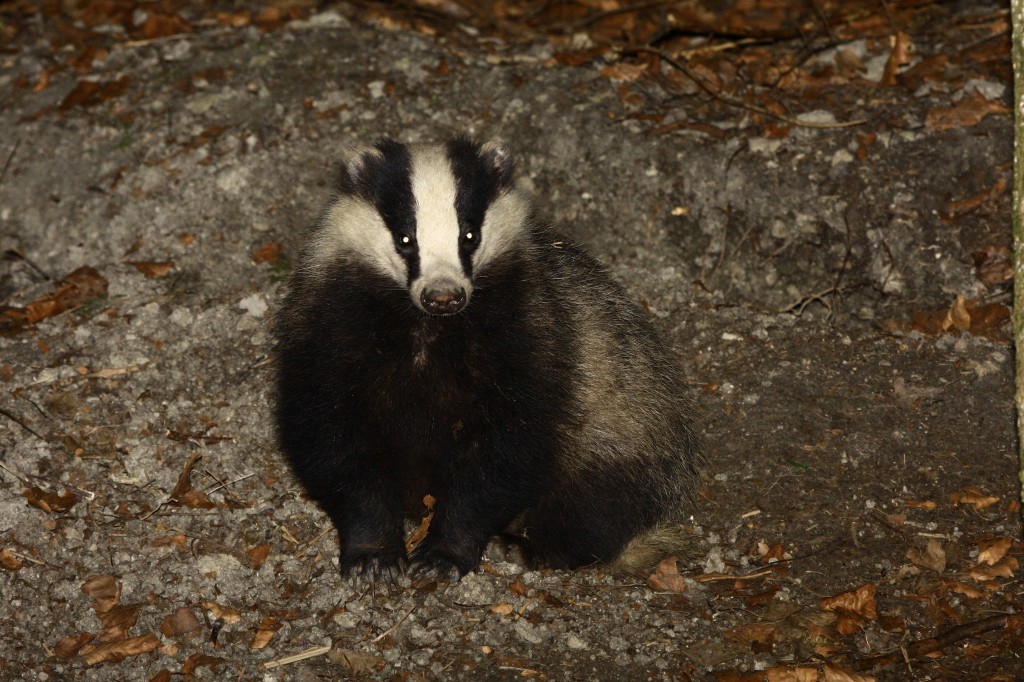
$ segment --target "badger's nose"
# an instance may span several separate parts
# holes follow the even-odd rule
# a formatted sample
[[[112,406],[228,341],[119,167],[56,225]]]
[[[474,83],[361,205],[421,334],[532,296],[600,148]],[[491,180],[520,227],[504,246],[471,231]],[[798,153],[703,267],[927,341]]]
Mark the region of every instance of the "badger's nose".
[[[421,302],[426,312],[436,315],[448,315],[456,313],[464,308],[467,300],[464,287],[446,287],[434,289],[425,289],[421,295]]]

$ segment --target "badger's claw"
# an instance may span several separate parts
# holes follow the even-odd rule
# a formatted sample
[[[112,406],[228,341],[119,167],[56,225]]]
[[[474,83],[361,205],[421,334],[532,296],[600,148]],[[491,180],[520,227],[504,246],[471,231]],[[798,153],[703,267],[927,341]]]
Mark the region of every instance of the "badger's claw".
[[[341,570],[343,576],[357,583],[397,585],[405,570],[406,562],[403,556],[379,552],[369,552],[342,559]]]
[[[413,553],[410,559],[409,575],[414,580],[431,580],[447,582],[457,582],[472,566],[463,568],[458,558],[446,554],[438,549],[421,545]]]

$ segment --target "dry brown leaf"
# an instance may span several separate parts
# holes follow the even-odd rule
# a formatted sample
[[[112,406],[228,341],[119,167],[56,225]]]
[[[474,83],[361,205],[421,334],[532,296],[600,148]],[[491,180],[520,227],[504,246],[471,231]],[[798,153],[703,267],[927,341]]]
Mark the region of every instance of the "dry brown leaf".
[[[962,294],[957,294],[955,299],[949,310],[948,322],[945,326],[946,329],[954,328],[960,332],[971,330],[971,317],[967,309],[966,302]]]
[[[1009,307],[999,303],[984,303],[978,299],[966,300],[959,294],[950,307],[926,311],[913,311],[910,324],[893,318],[881,321],[882,328],[893,333],[904,333],[910,331],[916,331],[926,335],[935,336],[955,331],[961,333],[967,331],[976,336],[981,336],[995,340],[1005,337],[1004,324],[1010,317]]]
[[[1013,544],[1012,538],[1005,538],[983,541],[978,543],[979,549],[978,564],[984,564],[993,565],[1003,559]]]
[[[200,629],[202,625],[198,618],[190,608],[186,607],[179,607],[170,615],[163,620],[160,627],[161,634],[169,638],[191,633]]]
[[[58,106],[58,110],[65,111],[75,106],[90,107],[118,97],[127,92],[130,85],[130,79],[124,76],[113,81],[79,81],[75,87],[61,102]]]
[[[0,549],[0,567],[13,572],[19,570],[23,565],[13,551],[8,548]]]
[[[108,282],[92,267],[84,266],[75,270],[60,281],[55,291],[27,305],[24,309],[8,307],[3,308],[3,315],[11,326],[17,329],[27,324],[34,324],[43,319],[80,307],[88,301],[105,296],[108,288]]]
[[[623,62],[609,65],[602,69],[600,76],[611,79],[627,82],[634,82],[646,73],[646,66],[640,66]]]
[[[951,201],[947,206],[945,220],[949,222],[956,217],[974,210],[986,202],[999,196],[1005,193],[1007,189],[1007,183],[1006,178],[999,178],[994,185],[972,196],[963,199]]]
[[[190,33],[192,29],[191,25],[182,17],[172,14],[166,14],[150,11],[146,19],[137,31],[143,39],[151,40],[183,33]]]
[[[984,597],[985,593],[973,587],[957,581],[944,581],[944,583],[949,590],[955,593],[960,594],[970,599],[975,599]]]
[[[968,305],[971,316],[971,325],[970,332],[976,336],[981,336],[995,340],[1001,338],[1000,333],[1006,321],[1010,319],[1010,308],[1000,303],[993,303],[971,307],[970,301]]]
[[[825,597],[820,600],[820,608],[825,611],[839,612],[844,611],[852,612],[870,620],[874,620],[878,617],[875,608],[875,595],[876,587],[874,583],[867,583],[856,589],[831,597]]]
[[[166,669],[161,669],[157,674],[150,678],[149,682],[172,682],[172,675],[170,671]]]
[[[57,642],[54,648],[54,654],[59,658],[63,660],[69,660],[77,654],[85,644],[89,643],[95,636],[90,633],[84,633],[77,636],[63,638]]]
[[[252,260],[256,263],[275,263],[279,260],[282,249],[282,244],[275,242],[271,242],[261,246],[253,253]]]
[[[917,565],[940,573],[944,571],[946,566],[946,554],[941,544],[936,538],[929,539],[925,548],[911,547],[906,554],[907,558]]]
[[[489,606],[489,610],[493,613],[504,616],[511,615],[514,611],[513,607],[507,603],[503,602]]]
[[[817,682],[819,675],[817,668],[804,667],[778,666],[780,667],[766,669],[764,672],[764,679],[768,682]]]
[[[121,659],[150,652],[160,647],[161,643],[160,639],[151,633],[145,635],[99,645],[83,651],[82,655],[88,665],[92,666],[107,661]]]
[[[282,26],[292,20],[304,18],[308,13],[304,8],[296,6],[288,7],[268,6],[261,9],[254,18],[253,23],[257,25],[259,29],[265,32],[273,30]]]
[[[137,623],[139,605],[119,605],[97,615],[105,628],[97,635],[100,642],[120,641],[126,638],[130,629]]]
[[[202,456],[202,452],[194,452],[186,463],[179,477],[175,487],[171,492],[169,496],[171,500],[187,507],[194,508],[211,509],[217,507],[204,492],[192,490],[191,473],[196,463]]]
[[[754,643],[770,646],[776,639],[778,632],[778,628],[776,624],[772,623],[748,623],[724,630],[723,634],[726,640],[746,645]]]
[[[49,513],[54,513],[59,514],[68,511],[77,501],[77,496],[69,490],[65,490],[62,494],[44,491],[37,487],[33,486],[23,491],[22,494],[27,500],[30,505]]]
[[[819,605],[822,610],[834,612],[838,616],[836,628],[840,634],[847,635],[854,633],[863,627],[865,620],[875,620],[877,616],[875,601],[875,593],[876,587],[874,583],[868,583],[854,590],[831,597],[821,598]]]
[[[182,533],[177,533],[169,535],[162,536],[155,539],[151,544],[152,547],[160,547],[173,545],[180,551],[185,551],[188,540],[186,536]]]
[[[213,13],[216,21],[222,24],[236,28],[241,28],[251,23],[252,18],[250,10],[242,10],[234,13],[220,12]]]
[[[654,589],[668,591],[678,593],[682,593],[686,591],[685,579],[678,573],[677,559],[674,557],[668,557],[660,562],[657,566],[655,572],[648,577],[647,581],[649,586]]]
[[[754,608],[766,606],[772,603],[775,596],[780,588],[779,584],[769,585],[767,590],[759,593],[744,595],[743,600],[749,608]]]
[[[762,564],[770,564],[785,560],[785,553],[783,545],[779,543],[766,548],[766,543],[762,542],[757,546],[760,553],[760,560]]]
[[[216,602],[209,601],[202,602],[203,607],[207,609],[215,619],[219,619],[228,624],[237,623],[240,619],[240,611],[236,608],[222,605]]]
[[[125,261],[125,264],[133,266],[147,278],[157,278],[165,276],[176,267],[174,261]]]
[[[81,589],[81,591],[93,599],[93,607],[97,614],[103,614],[115,607],[120,602],[121,590],[121,584],[112,575],[98,575],[87,578]]]
[[[105,48],[95,45],[88,45],[83,49],[67,58],[66,64],[79,74],[88,74],[92,69],[93,63],[97,61],[103,61],[107,58],[108,52]]]
[[[527,590],[525,585],[520,578],[517,578],[509,584],[508,589],[512,595],[521,597],[526,595]]]
[[[837,664],[826,663],[823,669],[823,682],[875,682],[875,676],[855,672]]]
[[[909,35],[899,30],[892,39],[892,48],[888,59],[885,65],[883,74],[880,80],[879,84],[885,86],[893,86],[897,84],[897,76],[901,68],[910,62],[910,55],[911,41]]]
[[[247,565],[255,571],[260,569],[270,554],[271,548],[269,544],[262,544],[251,548],[246,551]]]
[[[999,502],[1000,497],[984,495],[977,489],[973,487],[969,487],[964,490],[952,493],[949,496],[952,503],[956,506],[962,504],[974,506],[976,510],[983,510]]]
[[[929,131],[935,132],[955,128],[972,126],[977,124],[987,116],[991,114],[1009,114],[1011,110],[997,100],[987,100],[979,91],[974,91],[966,96],[958,103],[952,107],[943,109],[939,108],[931,110],[926,114],[925,124]]]
[[[275,634],[283,626],[279,619],[273,616],[265,616],[262,620],[253,639],[250,644],[250,648],[255,649],[263,649],[269,644]]]
[[[32,93],[36,93],[40,92],[48,88],[50,77],[59,67],[58,65],[50,65],[41,72],[37,81],[31,88]]]
[[[906,500],[905,503],[908,507],[915,508],[919,508],[923,509],[927,511],[931,511],[935,509],[937,505],[934,501],[928,500],[924,501]]]
[[[1009,247],[1000,245],[998,246],[989,246],[972,253],[972,260],[977,272],[978,279],[988,287],[993,287],[1011,280],[1013,275]]]
[[[1019,563],[1015,557],[1006,557],[1001,561],[989,566],[978,566],[970,570],[969,574],[971,578],[980,582],[990,581],[999,578],[1012,578],[1015,570],[1019,567]]]
[[[430,494],[424,496],[423,503],[427,511],[421,520],[419,525],[408,538],[405,543],[407,553],[411,553],[415,548],[426,536],[429,530],[433,515],[433,508],[436,501]]]

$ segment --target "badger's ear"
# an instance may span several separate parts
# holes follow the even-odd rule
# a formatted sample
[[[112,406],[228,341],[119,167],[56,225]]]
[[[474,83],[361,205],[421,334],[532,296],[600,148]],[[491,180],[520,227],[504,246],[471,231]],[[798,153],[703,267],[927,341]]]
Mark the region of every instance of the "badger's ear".
[[[392,141],[387,138],[382,138],[373,146],[359,146],[349,147],[343,150],[337,173],[336,189],[344,194],[365,194],[367,189],[372,185],[375,170],[380,164],[383,157],[383,149]]]
[[[514,163],[510,153],[502,142],[496,139],[492,139],[481,145],[481,158],[494,173],[499,188],[504,189],[511,187],[514,180]]]

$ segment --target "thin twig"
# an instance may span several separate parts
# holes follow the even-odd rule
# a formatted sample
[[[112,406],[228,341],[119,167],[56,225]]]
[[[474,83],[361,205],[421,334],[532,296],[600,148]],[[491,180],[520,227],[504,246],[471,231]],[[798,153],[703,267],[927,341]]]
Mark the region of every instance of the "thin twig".
[[[859,119],[851,121],[830,123],[807,122],[773,112],[763,107],[749,104],[725,95],[709,85],[684,63],[660,49],[647,46],[626,46],[619,49],[623,53],[646,53],[656,55],[687,76],[702,90],[712,97],[730,106],[747,110],[779,120],[794,126],[818,129],[835,129],[853,127],[866,123],[867,119]]]
[[[415,605],[408,611],[390,628],[373,639],[372,642],[377,643],[386,637],[399,627],[412,613],[419,605]]]
[[[300,544],[296,538],[282,526],[282,533],[286,535],[286,539],[289,539],[294,542],[297,546],[293,552],[293,554],[297,554],[316,544],[322,539],[334,531],[334,527],[329,525],[315,537],[307,541]]]
[[[314,647],[298,654],[277,659],[263,663],[262,666],[265,670],[279,667],[311,658],[323,655],[331,651],[332,647],[328,646]]]
[[[24,560],[37,565],[48,566],[52,566],[44,561],[39,560],[21,553],[8,549],[7,551],[13,556],[20,559]]]
[[[16,139],[12,150],[8,156],[2,170],[0,173],[0,185],[3,182],[14,157],[21,143],[21,138]]]
[[[703,45],[681,51],[679,55],[685,58],[688,58],[702,54],[724,52],[735,48],[766,43],[763,39],[750,37],[707,45]]]
[[[893,653],[856,661],[853,667],[859,671],[874,671],[901,664],[907,661],[924,656],[940,650],[958,641],[1007,627],[1011,621],[1024,625],[1024,614],[1011,615],[1003,614],[964,624],[953,628],[933,638],[916,641],[905,647],[905,652]]]
[[[836,43],[836,38],[833,32],[826,16],[818,4],[815,0],[810,0],[814,11],[828,35],[830,43]]]
[[[24,484],[28,483],[27,479],[19,475],[19,474],[8,467],[1,462],[0,463],[0,468],[6,471],[17,479]]]
[[[28,432],[41,440],[46,441],[46,439],[25,423],[23,419],[0,407],[0,413],[16,423]]]
[[[26,264],[30,267],[47,281],[54,279],[50,274],[43,270],[34,262],[18,250],[14,248],[9,248],[4,250],[2,256],[6,259],[16,259]]]
[[[760,568],[746,574],[705,574],[694,576],[693,580],[701,583],[721,581],[735,581],[754,580],[771,574],[775,571],[773,567],[779,562],[771,566]]]
[[[821,291],[807,295],[778,311],[780,313],[794,312],[797,316],[801,315],[808,304],[814,301],[819,301],[831,311],[832,307],[829,303],[825,301],[824,297],[833,292],[835,288],[830,287]]]
[[[256,475],[253,473],[249,473],[228,482],[222,482],[218,485],[205,491],[207,494],[211,494],[227,486],[229,486]],[[218,478],[208,471],[204,469],[204,473],[210,476],[219,482]]]

